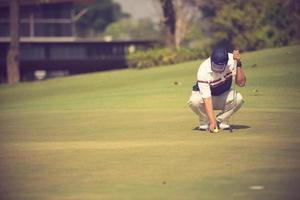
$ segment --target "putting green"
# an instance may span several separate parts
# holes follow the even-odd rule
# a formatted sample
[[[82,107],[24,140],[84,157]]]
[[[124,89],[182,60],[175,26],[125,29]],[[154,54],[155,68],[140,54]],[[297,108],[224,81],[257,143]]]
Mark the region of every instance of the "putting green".
[[[300,67],[300,46],[291,46],[283,48],[271,49],[243,54],[242,57],[247,77],[247,87],[239,89],[246,101],[243,107],[233,118],[231,122],[234,126],[234,133],[222,131],[218,134],[210,134],[193,130],[197,124],[197,119],[189,109],[187,102],[200,60],[177,65],[143,70],[123,70],[47,80],[42,82],[24,83],[12,86],[0,85],[0,199],[88,199],[92,200],[105,199],[179,199],[241,199],[245,200],[256,199],[299,199],[300,169],[300,139],[299,135],[300,123]]]

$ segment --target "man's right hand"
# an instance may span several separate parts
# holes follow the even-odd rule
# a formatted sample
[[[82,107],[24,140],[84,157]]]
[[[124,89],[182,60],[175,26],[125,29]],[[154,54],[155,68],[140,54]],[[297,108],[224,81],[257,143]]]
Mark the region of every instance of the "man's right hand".
[[[212,134],[217,127],[218,129],[217,122],[215,120],[211,122],[210,121],[209,130]]]
[[[204,101],[206,113],[210,123],[209,127],[209,131],[212,132],[213,132],[216,127],[217,129],[217,123],[213,112],[213,108],[212,97],[207,97],[209,98],[204,98]]]

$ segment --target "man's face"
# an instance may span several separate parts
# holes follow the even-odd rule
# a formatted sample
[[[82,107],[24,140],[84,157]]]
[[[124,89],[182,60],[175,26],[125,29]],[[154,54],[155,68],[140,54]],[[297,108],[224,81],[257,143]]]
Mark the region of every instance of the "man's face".
[[[212,61],[211,62],[211,67],[212,71],[218,73],[222,73],[225,69],[227,65],[227,63],[223,64],[217,64]]]

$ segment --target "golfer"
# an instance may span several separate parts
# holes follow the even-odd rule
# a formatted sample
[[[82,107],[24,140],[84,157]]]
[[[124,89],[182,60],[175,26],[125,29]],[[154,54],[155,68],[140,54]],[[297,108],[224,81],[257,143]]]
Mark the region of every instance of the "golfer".
[[[230,117],[240,108],[244,101],[242,95],[234,89],[231,89],[232,81],[234,79],[235,84],[242,88],[245,85],[246,79],[242,66],[239,50],[234,50],[233,53],[228,53],[223,47],[216,47],[213,51],[210,57],[205,60],[199,67],[197,75],[197,81],[192,89],[192,93],[189,99],[188,103],[193,112],[199,117],[199,130],[208,130],[212,132],[219,129],[231,129],[229,122]],[[214,110],[222,110],[215,117]]]

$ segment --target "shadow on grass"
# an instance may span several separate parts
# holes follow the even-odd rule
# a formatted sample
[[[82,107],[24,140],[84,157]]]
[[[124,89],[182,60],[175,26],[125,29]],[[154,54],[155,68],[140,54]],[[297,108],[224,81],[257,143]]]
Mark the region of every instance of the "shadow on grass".
[[[231,127],[233,130],[248,129],[252,127],[245,125],[238,125],[234,124],[236,125],[231,125]],[[200,130],[198,126],[194,128],[193,129],[193,130],[198,131],[206,131],[204,130]]]
[[[231,125],[232,129],[248,129],[252,127],[245,125]]]

